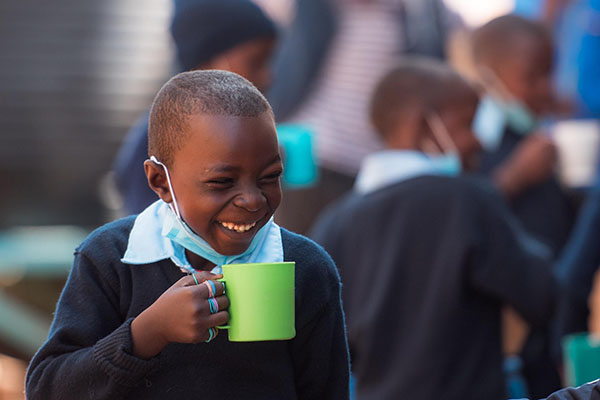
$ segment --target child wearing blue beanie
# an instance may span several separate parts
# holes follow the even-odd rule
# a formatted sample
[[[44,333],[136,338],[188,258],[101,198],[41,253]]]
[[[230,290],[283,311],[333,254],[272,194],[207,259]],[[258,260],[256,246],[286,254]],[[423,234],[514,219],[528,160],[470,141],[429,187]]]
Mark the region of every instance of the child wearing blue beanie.
[[[180,0],[174,2],[174,11],[170,29],[175,47],[179,70],[184,71],[204,69],[226,70],[237,73],[250,81],[260,90],[264,92],[270,83],[270,66],[269,62],[275,43],[277,32],[275,24],[256,4],[249,0]],[[147,157],[148,145],[147,135],[149,111],[146,111],[127,135],[117,155],[113,168],[116,185],[123,198],[123,209],[126,214],[139,213],[155,200],[155,195],[148,187],[142,164]]]

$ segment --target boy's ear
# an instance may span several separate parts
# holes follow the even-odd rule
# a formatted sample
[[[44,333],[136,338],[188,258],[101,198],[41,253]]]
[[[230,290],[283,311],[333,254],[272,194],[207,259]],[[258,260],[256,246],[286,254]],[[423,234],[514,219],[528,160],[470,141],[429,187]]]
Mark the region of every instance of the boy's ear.
[[[167,178],[165,171],[163,167],[150,160],[146,160],[144,163],[145,172],[149,186],[161,199],[167,203],[172,203],[172,198]]]

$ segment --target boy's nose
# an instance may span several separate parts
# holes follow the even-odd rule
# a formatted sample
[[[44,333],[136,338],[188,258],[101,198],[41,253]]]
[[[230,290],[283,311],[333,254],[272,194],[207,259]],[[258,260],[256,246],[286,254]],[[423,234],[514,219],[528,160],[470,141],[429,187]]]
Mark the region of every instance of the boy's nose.
[[[262,192],[262,191],[257,188],[253,188],[251,189],[247,189],[235,197],[233,201],[233,204],[238,207],[243,208],[250,212],[254,212],[258,211],[264,207],[266,203],[266,198]]]

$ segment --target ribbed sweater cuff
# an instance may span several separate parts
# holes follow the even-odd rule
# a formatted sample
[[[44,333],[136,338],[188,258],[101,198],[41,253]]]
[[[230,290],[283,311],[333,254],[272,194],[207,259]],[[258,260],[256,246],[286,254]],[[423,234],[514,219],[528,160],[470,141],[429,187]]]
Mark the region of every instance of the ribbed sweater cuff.
[[[141,359],[131,354],[132,347],[131,325],[133,318],[124,322],[120,327],[104,338],[98,341],[94,347],[94,358],[100,369],[118,383],[127,386],[136,386],[139,381],[159,366],[159,361],[158,356],[148,360]]]

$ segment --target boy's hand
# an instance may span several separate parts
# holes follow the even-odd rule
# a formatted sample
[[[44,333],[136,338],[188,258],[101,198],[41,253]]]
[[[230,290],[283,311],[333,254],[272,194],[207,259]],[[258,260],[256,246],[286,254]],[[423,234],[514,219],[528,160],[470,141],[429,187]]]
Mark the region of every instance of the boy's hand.
[[[133,354],[141,358],[148,359],[156,355],[170,342],[189,343],[198,343],[209,339],[209,329],[221,325],[225,325],[229,319],[228,309],[230,300],[223,294],[223,283],[214,281],[223,276],[201,271],[194,274],[199,284],[197,284],[192,275],[185,276],[168,289],[149,307],[133,320],[131,327],[133,346]],[[218,312],[211,314],[209,302],[209,287],[202,282],[213,279],[216,290],[214,297],[218,305]]]
[[[588,298],[588,305],[590,312],[588,320],[588,330],[590,334],[596,338],[600,337],[600,267],[596,272],[593,280],[592,289]]]
[[[557,160],[557,151],[551,139],[541,134],[536,133],[529,136],[515,149],[509,158],[494,171],[494,181],[503,193],[510,198],[519,195],[521,192],[534,185],[541,182],[551,176]]]

